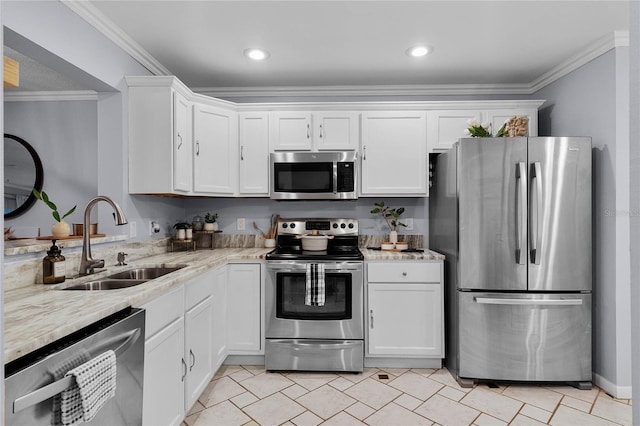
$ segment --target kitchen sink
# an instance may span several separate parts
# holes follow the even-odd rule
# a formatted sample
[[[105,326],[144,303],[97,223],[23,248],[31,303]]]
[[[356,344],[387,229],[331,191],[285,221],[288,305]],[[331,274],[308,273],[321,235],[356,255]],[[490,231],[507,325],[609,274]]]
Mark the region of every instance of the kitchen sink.
[[[112,274],[104,278],[98,279],[84,283],[77,284],[63,289],[64,290],[87,290],[91,291],[104,290],[113,290],[136,286],[179,270],[188,265],[176,265],[172,266],[160,265],[149,267],[140,267]]]
[[[120,279],[143,280],[149,280],[157,278],[178,270],[183,268],[187,265],[166,266],[161,266],[147,267],[143,267],[127,270],[107,276],[108,279]]]
[[[109,290],[125,288],[139,285],[144,283],[149,280],[143,279],[100,279],[102,280],[97,280],[79,284],[64,288],[64,290],[88,290],[92,291],[99,290]]]

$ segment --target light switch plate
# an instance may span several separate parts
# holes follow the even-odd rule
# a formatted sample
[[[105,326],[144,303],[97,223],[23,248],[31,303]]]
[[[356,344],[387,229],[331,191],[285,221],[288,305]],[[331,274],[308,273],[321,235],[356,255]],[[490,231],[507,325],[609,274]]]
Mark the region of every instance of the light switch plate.
[[[245,230],[245,218],[237,218],[237,230]]]

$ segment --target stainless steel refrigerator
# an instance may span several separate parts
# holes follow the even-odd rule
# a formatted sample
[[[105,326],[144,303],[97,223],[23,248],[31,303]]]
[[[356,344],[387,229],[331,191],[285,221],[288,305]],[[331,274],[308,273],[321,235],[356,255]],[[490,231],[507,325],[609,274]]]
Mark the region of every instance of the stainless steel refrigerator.
[[[446,366],[462,385],[470,385],[478,379],[501,381],[555,381],[570,382],[579,387],[590,387],[591,378],[592,264],[591,213],[591,138],[566,137],[523,137],[519,138],[478,138],[460,139],[449,151],[430,158],[429,235],[430,248],[445,254],[446,310]]]

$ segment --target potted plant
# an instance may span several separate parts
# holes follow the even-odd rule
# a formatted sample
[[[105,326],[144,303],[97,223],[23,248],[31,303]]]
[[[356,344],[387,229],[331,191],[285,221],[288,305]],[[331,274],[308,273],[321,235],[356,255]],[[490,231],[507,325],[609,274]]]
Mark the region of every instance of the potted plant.
[[[192,230],[191,226],[192,225],[187,222],[183,221],[179,221],[173,226],[176,230],[176,239],[180,240],[191,239],[192,237]]]
[[[216,221],[217,221],[218,215],[217,213],[206,213],[205,215],[205,219],[204,230],[207,231],[214,231],[218,230],[218,225]]]
[[[397,231],[399,227],[406,227],[406,224],[400,222],[400,217],[405,210],[406,209],[402,207],[398,208],[391,208],[390,206],[386,206],[383,201],[379,203],[373,203],[376,207],[370,211],[370,213],[382,216],[389,228],[389,242],[393,243],[393,244],[397,243]]]
[[[52,211],[52,215],[56,221],[52,229],[52,235],[59,238],[69,236],[71,232],[71,227],[64,219],[73,213],[78,205],[76,205],[72,208],[63,215],[61,216],[55,203],[52,202],[48,196],[45,191],[39,192],[35,189],[33,189],[32,192],[35,197],[40,200],[44,202]]]

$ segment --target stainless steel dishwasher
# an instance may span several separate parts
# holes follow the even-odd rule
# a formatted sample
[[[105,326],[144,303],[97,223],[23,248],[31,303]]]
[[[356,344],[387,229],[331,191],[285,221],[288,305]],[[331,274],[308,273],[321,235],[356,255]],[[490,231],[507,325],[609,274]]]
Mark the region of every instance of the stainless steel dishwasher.
[[[82,356],[94,357],[108,350],[115,351],[117,373],[115,397],[107,402],[89,424],[94,425],[140,425],[142,421],[142,410],[144,355],[145,311],[137,308],[127,308],[30,354],[11,362],[5,366],[5,425],[48,425],[57,424],[52,419],[54,415],[54,397],[74,383],[72,377],[60,377],[60,369]]]

